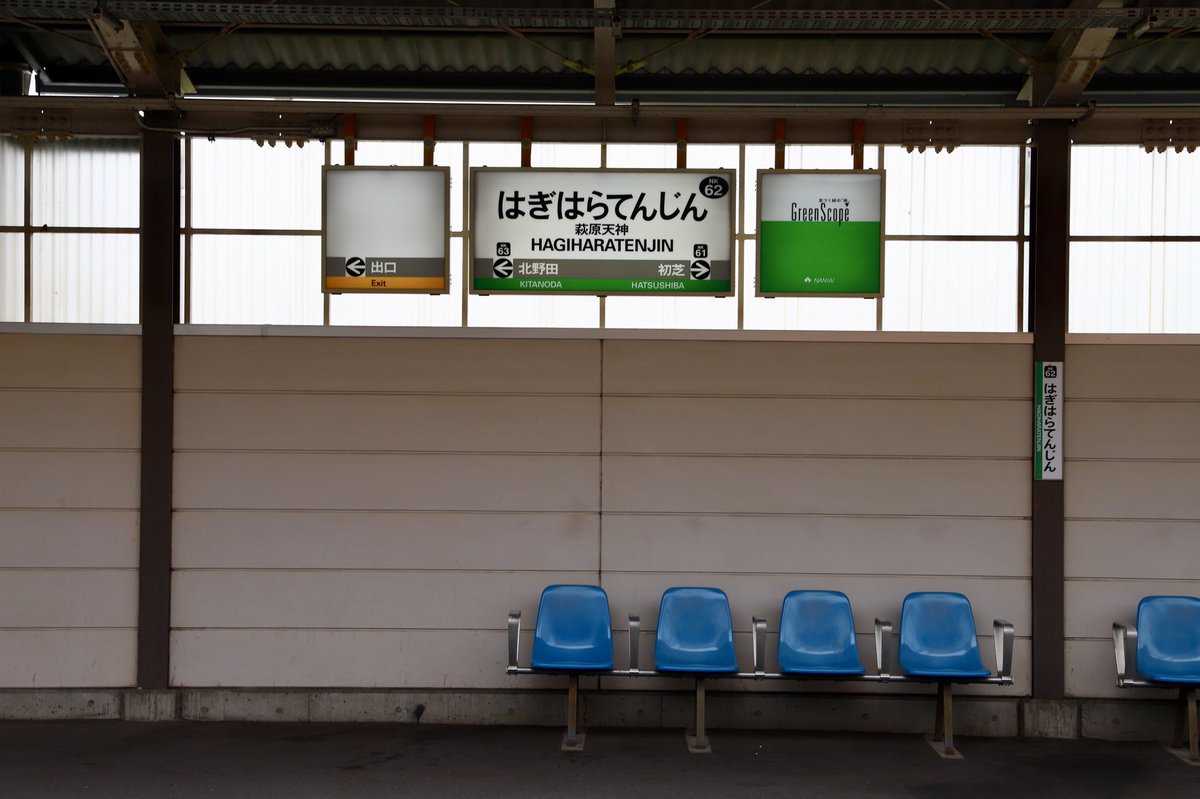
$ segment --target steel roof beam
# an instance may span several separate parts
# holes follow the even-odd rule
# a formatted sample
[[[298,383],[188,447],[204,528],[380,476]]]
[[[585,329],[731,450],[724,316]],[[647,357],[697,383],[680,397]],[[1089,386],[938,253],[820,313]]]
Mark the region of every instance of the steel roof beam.
[[[131,94],[137,96],[179,96],[191,87],[183,70],[180,59],[170,46],[158,23],[151,21],[134,21],[119,19],[97,7],[98,12],[89,18],[89,24],[122,82]]]

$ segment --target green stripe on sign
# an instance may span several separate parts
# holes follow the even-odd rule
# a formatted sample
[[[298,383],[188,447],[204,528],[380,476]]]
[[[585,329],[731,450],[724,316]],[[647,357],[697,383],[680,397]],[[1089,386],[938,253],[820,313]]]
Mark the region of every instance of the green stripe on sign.
[[[589,293],[683,294],[727,294],[730,290],[730,280],[634,279],[569,279],[547,278],[476,278],[472,284],[476,292],[505,293],[562,293],[566,292]]]
[[[840,224],[824,222],[764,221],[760,224],[759,243],[760,248],[759,291],[765,293],[790,293],[880,294],[880,222],[845,222]]]

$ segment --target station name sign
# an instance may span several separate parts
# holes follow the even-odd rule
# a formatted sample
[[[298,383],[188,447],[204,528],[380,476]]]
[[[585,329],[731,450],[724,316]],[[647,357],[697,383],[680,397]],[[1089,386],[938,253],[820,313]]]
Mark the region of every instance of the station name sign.
[[[323,174],[323,250],[322,289],[327,292],[447,294],[449,286],[449,243],[448,220],[449,169],[445,167],[326,167]]]
[[[759,228],[757,287],[758,296],[835,296],[882,297],[882,231],[884,183],[883,171],[791,170],[762,170],[758,172]]]
[[[470,290],[478,294],[622,294],[726,296],[732,294],[732,255],[735,172],[728,170],[586,170],[478,168],[472,170]]]

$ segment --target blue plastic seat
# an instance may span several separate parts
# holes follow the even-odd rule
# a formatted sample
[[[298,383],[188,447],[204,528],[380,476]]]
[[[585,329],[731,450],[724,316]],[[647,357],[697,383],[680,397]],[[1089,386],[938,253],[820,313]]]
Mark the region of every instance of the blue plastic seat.
[[[655,666],[658,671],[705,674],[714,673],[736,673],[738,669],[733,642],[731,615],[727,596],[723,591],[713,588],[677,587],[664,591],[660,606],[655,651]]]
[[[587,585],[551,585],[544,589],[539,603],[531,664],[534,669],[565,671],[609,670],[613,668],[613,649],[610,613],[607,595],[601,587]]]
[[[859,675],[864,673],[857,650],[854,623],[850,603],[845,594],[836,591],[808,590],[788,592],[783,601],[780,621],[779,658],[780,672],[788,674],[829,675]]]
[[[1145,679],[1167,683],[1200,685],[1200,598],[1181,596],[1148,596],[1139,601],[1137,616],[1137,669]]]
[[[970,602],[963,594],[948,592],[916,592],[908,595],[904,600],[901,612],[899,662],[902,669],[910,675],[948,680],[988,678],[989,672],[982,664]]]

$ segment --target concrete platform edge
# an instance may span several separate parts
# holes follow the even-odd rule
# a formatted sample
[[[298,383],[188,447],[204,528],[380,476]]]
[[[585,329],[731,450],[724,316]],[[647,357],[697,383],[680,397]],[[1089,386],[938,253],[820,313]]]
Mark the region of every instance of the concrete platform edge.
[[[180,719],[201,721],[419,723],[435,724],[556,726],[564,723],[565,691],[464,691],[430,690],[187,688],[150,691],[131,689],[0,689],[0,720],[123,719],[128,721],[161,722]],[[963,736],[1122,740],[1164,740],[1171,734],[1174,709],[1172,701],[1124,700],[1043,700],[962,696],[956,698],[956,733]],[[803,730],[842,732],[928,733],[932,725],[934,704],[933,696],[865,696],[861,694],[741,693],[710,693],[708,705],[708,726],[713,729]],[[691,692],[589,691],[582,694],[584,726],[605,727],[686,728],[692,720]]]

